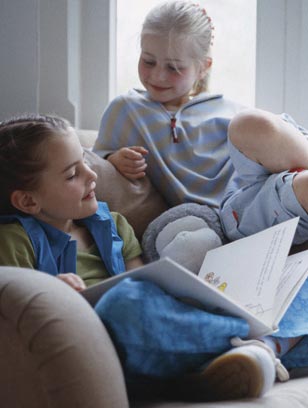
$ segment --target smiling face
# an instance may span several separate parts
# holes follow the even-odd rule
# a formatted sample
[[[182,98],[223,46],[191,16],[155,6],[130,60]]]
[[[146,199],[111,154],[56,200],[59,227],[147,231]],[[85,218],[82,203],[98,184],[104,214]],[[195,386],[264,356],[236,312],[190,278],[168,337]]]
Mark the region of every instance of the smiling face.
[[[204,69],[189,54],[190,49],[188,40],[182,41],[174,47],[170,46],[169,41],[160,36],[150,34],[146,34],[142,36],[141,53],[138,66],[139,76],[140,80],[152,99],[161,103],[167,108],[178,108],[189,100],[189,96],[195,82],[205,75]]]
[[[77,136],[74,130],[71,127],[66,135],[57,135],[49,139],[45,148],[46,161],[47,165],[40,178],[39,187],[31,192],[32,198],[36,204],[34,216],[39,219],[65,232],[69,231],[73,220],[84,218],[95,213],[98,206],[94,191],[96,184],[97,175],[88,167],[84,160],[84,153]]]

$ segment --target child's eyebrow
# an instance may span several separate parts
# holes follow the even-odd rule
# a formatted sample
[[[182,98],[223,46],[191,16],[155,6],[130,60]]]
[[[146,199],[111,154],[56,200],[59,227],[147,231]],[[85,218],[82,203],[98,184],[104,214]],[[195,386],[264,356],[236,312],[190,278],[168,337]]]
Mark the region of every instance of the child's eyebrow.
[[[142,51],[142,54],[146,54],[147,56],[155,58],[155,56],[149,52],[145,51]]]
[[[79,164],[80,162],[80,160],[78,160],[74,162],[65,167],[63,171],[61,172],[63,173],[67,172],[69,169]],[[84,159],[85,156],[85,152],[83,152],[82,160],[83,159]]]
[[[184,62],[180,59],[174,58],[166,58],[166,61],[171,62]]]
[[[168,62],[172,62],[181,63],[184,62],[180,59],[174,58],[166,58],[165,61]],[[145,54],[150,57],[155,58],[155,56],[149,52],[145,51],[142,51],[142,54]]]
[[[78,161],[80,160],[76,161],[65,167],[63,171],[61,172],[63,173],[67,172],[69,169],[77,165],[80,161]]]

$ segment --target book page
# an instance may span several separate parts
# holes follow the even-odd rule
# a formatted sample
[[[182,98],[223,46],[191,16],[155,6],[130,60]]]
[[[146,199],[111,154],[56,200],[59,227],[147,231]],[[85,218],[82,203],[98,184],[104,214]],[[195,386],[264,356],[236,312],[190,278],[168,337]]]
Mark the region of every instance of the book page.
[[[256,337],[272,333],[273,329],[263,323],[253,314],[214,286],[209,284],[185,268],[168,258],[162,258],[157,261],[148,264],[130,271],[117,275],[90,287],[80,292],[93,307],[103,294],[125,278],[149,280],[155,283],[168,293],[185,302],[206,310],[209,312],[240,317],[247,321],[250,326],[249,337]]]
[[[274,321],[274,307],[275,295],[294,235],[298,222],[298,218],[293,219],[279,224],[253,235],[212,250],[207,253],[199,273],[200,277],[220,290],[244,306],[248,310],[255,315],[267,325],[272,325]],[[281,300],[286,294],[286,292],[281,292]]]
[[[289,305],[292,301],[296,295],[296,294],[307,278],[308,274],[308,250],[288,256],[287,260],[277,289],[275,300],[275,306],[274,310],[275,320],[277,325],[285,313]]]

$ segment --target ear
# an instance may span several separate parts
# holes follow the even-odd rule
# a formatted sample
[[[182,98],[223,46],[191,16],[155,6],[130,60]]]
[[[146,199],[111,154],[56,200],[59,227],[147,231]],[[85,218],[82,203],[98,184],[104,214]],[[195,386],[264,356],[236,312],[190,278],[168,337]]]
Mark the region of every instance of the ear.
[[[210,69],[212,65],[213,61],[211,57],[207,57],[200,65],[199,78],[200,79],[204,78],[207,73]]]
[[[11,195],[11,204],[17,209],[23,212],[24,213],[32,215],[37,214],[40,210],[40,206],[34,195],[30,192],[19,190],[15,190]]]

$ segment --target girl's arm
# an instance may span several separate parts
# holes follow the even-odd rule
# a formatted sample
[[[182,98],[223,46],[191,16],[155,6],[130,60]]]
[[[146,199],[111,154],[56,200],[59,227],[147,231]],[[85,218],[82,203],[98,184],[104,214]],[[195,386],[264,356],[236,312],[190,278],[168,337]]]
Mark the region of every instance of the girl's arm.
[[[128,222],[125,217],[120,214],[116,212],[111,212],[113,218],[115,223],[118,234],[122,238],[123,242],[122,254],[124,259],[126,270],[130,270],[138,267],[144,265],[141,257],[142,250],[138,241],[135,235],[132,226]]]
[[[106,159],[125,177],[131,180],[135,180],[144,177],[146,168],[145,156],[148,152],[140,143],[142,139],[137,136],[137,126],[136,121],[132,119],[131,107],[130,98],[126,96],[118,96],[108,105],[102,116],[99,132],[93,148],[93,152]],[[128,140],[126,135],[131,135]]]
[[[0,226],[0,266],[11,266],[25,268],[35,269],[36,263],[35,254],[31,242],[22,226],[17,222],[16,223],[2,224]]]
[[[24,268],[36,269],[36,263],[35,254],[31,242],[22,226],[16,222],[17,223],[5,224],[0,225],[0,265],[5,266],[14,266]],[[78,276],[72,273],[68,273],[66,274],[60,274],[56,277],[67,283],[74,289],[78,291],[85,289],[85,285],[82,279]]]

